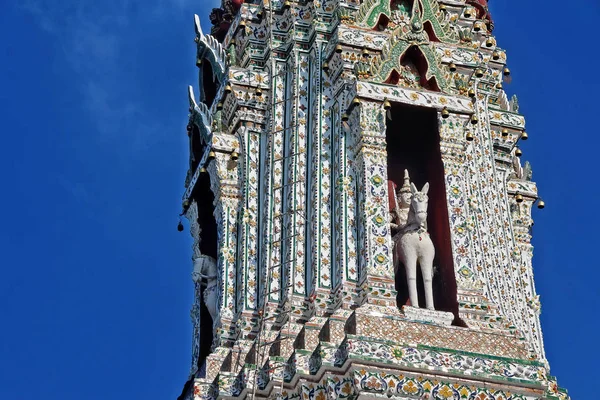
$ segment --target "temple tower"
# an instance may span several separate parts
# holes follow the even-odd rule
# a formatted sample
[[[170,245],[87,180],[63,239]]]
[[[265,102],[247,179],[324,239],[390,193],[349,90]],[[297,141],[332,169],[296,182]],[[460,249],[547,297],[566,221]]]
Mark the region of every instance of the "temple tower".
[[[191,373],[179,399],[253,398],[310,399],[447,399],[498,400],[569,399],[550,374],[540,326],[540,305],[532,274],[532,207],[544,208],[528,163],[521,164],[519,142],[528,138],[516,98],[508,99],[502,85],[510,75],[505,52],[493,35],[493,23],[486,0],[223,0],[221,7],[212,11],[209,30],[195,18],[199,86],[189,89],[190,164],[182,207],[193,237],[193,277],[195,292]]]

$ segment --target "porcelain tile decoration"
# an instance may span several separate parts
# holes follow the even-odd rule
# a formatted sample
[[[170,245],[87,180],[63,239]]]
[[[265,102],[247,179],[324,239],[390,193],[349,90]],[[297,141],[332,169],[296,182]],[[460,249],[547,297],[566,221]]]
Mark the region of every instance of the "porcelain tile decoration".
[[[516,95],[509,99],[501,86],[509,72],[506,54],[493,34],[494,23],[486,0],[224,0],[210,15],[212,27],[203,27],[195,16],[196,65],[199,70],[198,86],[188,90],[190,159],[182,205],[193,239],[191,270],[194,283],[192,365],[180,399],[418,399],[521,400],[570,398],[550,374],[540,324],[541,305],[533,277],[531,234],[533,205],[543,208],[529,163],[521,164],[519,142],[528,138]]]

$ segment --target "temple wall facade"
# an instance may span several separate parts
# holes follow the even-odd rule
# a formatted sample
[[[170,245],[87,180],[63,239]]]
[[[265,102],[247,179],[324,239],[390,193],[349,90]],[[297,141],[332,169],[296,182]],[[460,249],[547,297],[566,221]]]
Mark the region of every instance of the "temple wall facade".
[[[189,90],[191,159],[182,206],[194,239],[195,303],[191,311],[194,334],[191,373],[180,399],[253,398],[319,399],[391,397],[401,399],[568,399],[549,372],[540,325],[540,305],[533,280],[531,234],[533,206],[543,207],[528,164],[521,164],[519,142],[528,138],[516,98],[509,100],[502,86],[510,75],[505,51],[497,44],[486,0],[350,0],[243,2],[226,1],[213,13],[211,33],[204,32],[196,16],[197,67],[203,72],[199,88]],[[432,236],[437,246],[433,273],[435,309],[416,308],[413,302],[400,302],[398,239],[390,223],[393,194],[390,175],[398,176],[390,162],[400,151],[411,175],[439,189],[429,194],[428,219],[419,242]],[[413,154],[408,143],[427,133],[435,136],[435,152]],[[214,267],[196,262],[206,255],[199,244],[214,240]],[[432,164],[417,157],[437,157],[442,166],[439,176],[415,167]],[[214,222],[199,215],[199,207],[213,215],[216,233],[205,227]],[[407,148],[391,146],[394,135],[401,135]],[[427,115],[430,128],[421,128],[419,119],[410,115]]]

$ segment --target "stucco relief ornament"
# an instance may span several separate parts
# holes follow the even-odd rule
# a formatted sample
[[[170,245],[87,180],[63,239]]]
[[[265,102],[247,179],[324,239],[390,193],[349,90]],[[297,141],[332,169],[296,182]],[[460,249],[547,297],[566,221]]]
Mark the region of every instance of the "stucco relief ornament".
[[[398,26],[403,26],[408,25],[410,21],[411,7],[407,0],[403,0],[398,2],[392,3],[392,17],[389,25],[392,29]]]
[[[217,301],[218,297],[217,288],[217,264],[215,259],[206,255],[201,255],[194,259],[194,269],[192,275],[193,280],[196,283],[206,278],[206,285],[203,291],[203,301],[208,310],[213,322],[213,326],[216,322],[218,317],[217,312]]]
[[[413,183],[410,183],[411,193],[411,201],[406,224],[394,238],[395,246],[395,252],[397,252],[398,258],[405,266],[410,300],[412,306],[418,308],[419,306],[417,287],[417,264],[420,266],[424,282],[424,286],[426,303],[426,308],[430,310],[434,310],[433,292],[432,284],[433,274],[433,262],[435,254],[435,249],[433,243],[427,230],[427,215],[429,183],[426,183],[420,192]],[[396,268],[400,267],[398,263],[394,267]]]

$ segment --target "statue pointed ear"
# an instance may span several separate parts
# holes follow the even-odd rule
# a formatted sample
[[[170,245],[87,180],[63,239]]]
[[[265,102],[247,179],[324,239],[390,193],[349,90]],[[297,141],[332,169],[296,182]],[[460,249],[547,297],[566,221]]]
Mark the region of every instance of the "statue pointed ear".
[[[427,194],[429,189],[429,183],[427,182],[424,186],[422,190],[421,191],[422,193]]]
[[[410,186],[412,194],[414,195],[414,194],[418,193],[418,191],[416,187],[412,181],[410,185]]]

